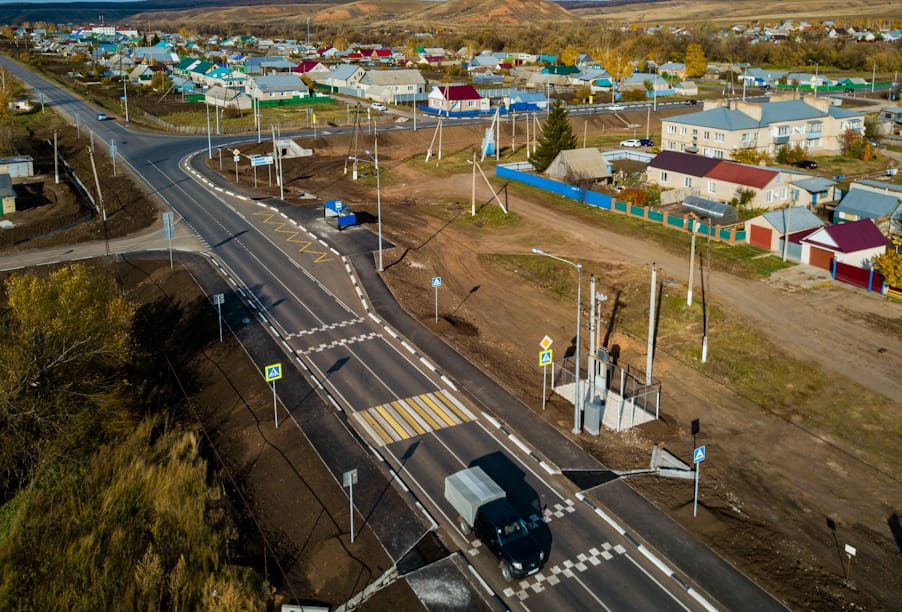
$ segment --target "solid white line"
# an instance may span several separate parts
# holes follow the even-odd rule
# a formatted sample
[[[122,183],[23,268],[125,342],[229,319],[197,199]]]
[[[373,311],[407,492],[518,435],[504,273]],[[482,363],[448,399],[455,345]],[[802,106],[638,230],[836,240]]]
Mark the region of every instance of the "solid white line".
[[[600,599],[595,595],[592,591],[578,576],[576,572],[573,572],[573,579],[580,584],[583,588],[591,597],[597,601],[599,605],[609,612],[611,609]]]
[[[635,560],[628,553],[624,553],[624,556],[632,563],[663,591],[669,595],[681,607],[688,612],[689,608],[682,602],[668,589],[662,584]],[[659,569],[667,575],[670,575],[666,569],[662,569],[662,567],[656,563]],[[656,561],[652,559],[653,563]]]

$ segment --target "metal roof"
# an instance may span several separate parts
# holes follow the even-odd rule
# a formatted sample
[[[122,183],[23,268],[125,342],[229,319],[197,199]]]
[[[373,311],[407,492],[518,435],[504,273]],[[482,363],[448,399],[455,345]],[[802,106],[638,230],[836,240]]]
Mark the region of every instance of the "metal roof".
[[[726,224],[734,223],[738,221],[738,213],[735,207],[731,205],[711,200],[697,196],[690,195],[685,198],[682,204],[682,210],[696,213],[699,216],[710,220],[715,223]]]
[[[796,180],[792,180],[791,184],[810,193],[819,193],[828,191],[830,187],[836,184],[834,181],[823,177],[809,177]]]
[[[713,168],[720,163],[720,160],[694,154],[685,153],[674,151],[662,151],[649,163],[648,167],[662,170],[671,171],[698,177],[703,177]]]
[[[835,210],[837,212],[849,213],[861,217],[877,219],[893,214],[900,206],[899,197],[862,189],[852,189],[845,196]]]
[[[777,232],[781,234],[785,233],[787,222],[789,227],[789,232],[793,233],[808,229],[815,229],[824,226],[825,223],[813,213],[806,206],[796,206],[766,212],[761,215]]]
[[[803,239],[803,242],[834,251],[850,253],[887,245],[889,241],[877,227],[872,219],[866,218],[857,221],[837,224],[819,229]]]

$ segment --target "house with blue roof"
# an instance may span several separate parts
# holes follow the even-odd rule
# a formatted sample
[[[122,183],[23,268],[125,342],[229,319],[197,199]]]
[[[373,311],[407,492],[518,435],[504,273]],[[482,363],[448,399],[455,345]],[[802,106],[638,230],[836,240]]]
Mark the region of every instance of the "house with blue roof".
[[[805,206],[792,206],[766,212],[745,222],[745,226],[747,239],[750,244],[778,254],[783,253],[784,241],[788,236],[787,258],[797,261],[801,259],[801,251],[800,240],[809,234],[822,227],[826,224]]]
[[[872,219],[884,234],[895,234],[902,235],[902,192],[902,186],[878,181],[867,180],[852,183],[849,190],[834,210],[833,222],[838,223],[851,222],[866,218]]]
[[[310,94],[308,88],[297,74],[288,74],[278,74],[250,77],[246,84],[246,91],[253,98],[259,101],[291,100],[306,97]]]
[[[807,96],[802,99],[787,99],[788,96],[774,96],[771,101],[760,103],[737,100],[707,100],[702,111],[662,119],[662,150],[694,153],[713,158],[726,159],[739,149],[751,149],[774,155],[782,148],[800,146],[812,155],[835,154],[841,152],[843,147],[842,135],[849,129],[864,135],[864,113],[857,110],[834,106],[829,99]]]

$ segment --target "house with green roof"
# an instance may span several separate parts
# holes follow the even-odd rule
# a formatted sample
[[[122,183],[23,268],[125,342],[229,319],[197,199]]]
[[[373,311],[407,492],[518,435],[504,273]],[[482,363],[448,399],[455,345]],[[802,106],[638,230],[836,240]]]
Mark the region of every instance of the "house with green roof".
[[[702,111],[662,119],[662,150],[694,153],[717,159],[729,159],[735,150],[750,149],[774,155],[782,148],[800,146],[812,155],[835,154],[842,151],[844,131],[851,130],[864,134],[864,112],[832,105],[830,99],[807,96],[801,99],[781,99],[776,95],[772,101],[761,103],[738,100],[707,100]]]

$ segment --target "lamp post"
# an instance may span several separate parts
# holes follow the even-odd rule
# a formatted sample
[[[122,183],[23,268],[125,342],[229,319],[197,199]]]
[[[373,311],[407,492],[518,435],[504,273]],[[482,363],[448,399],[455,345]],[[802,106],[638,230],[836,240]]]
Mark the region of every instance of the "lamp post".
[[[378,146],[377,141],[374,143],[375,156],[371,155],[369,151],[365,149],[365,154],[373,161],[376,174],[377,186],[377,217],[378,239],[378,272],[384,271],[383,262],[383,247],[382,234],[381,211],[381,193],[380,170],[378,160]]]
[[[556,256],[534,247],[531,251],[535,254],[545,256],[570,265],[576,268],[578,275],[577,300],[576,335],[576,341],[575,356],[576,360],[575,375],[574,421],[573,433],[577,435],[581,432],[582,396],[580,388],[580,340],[581,318],[581,274],[582,264]]]

